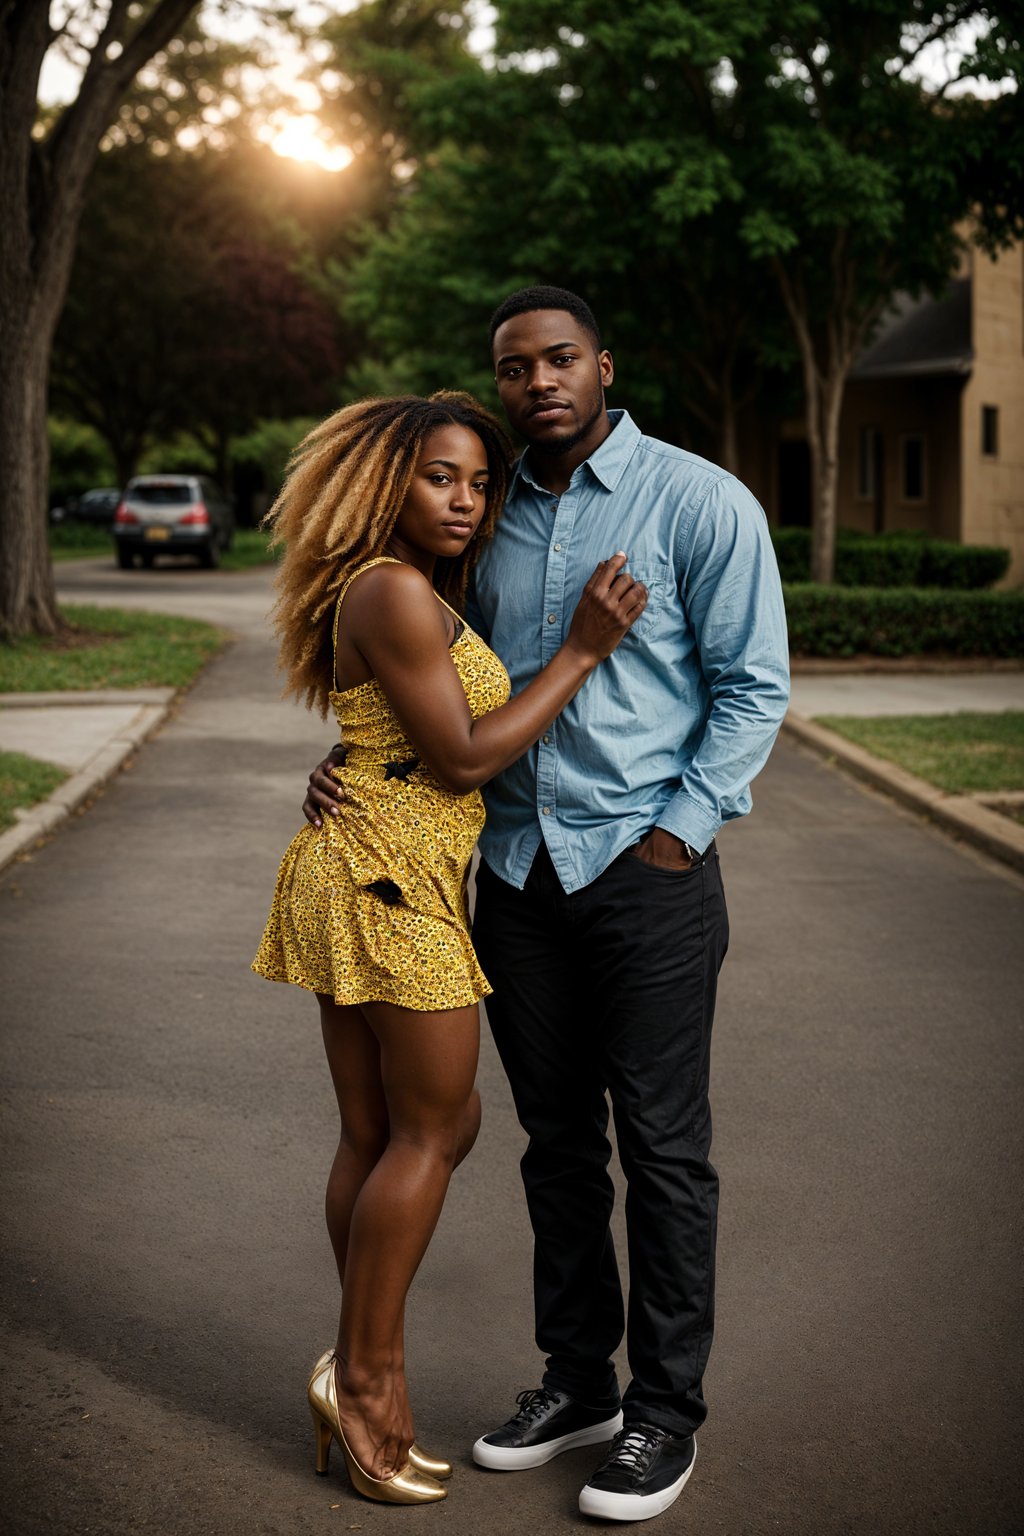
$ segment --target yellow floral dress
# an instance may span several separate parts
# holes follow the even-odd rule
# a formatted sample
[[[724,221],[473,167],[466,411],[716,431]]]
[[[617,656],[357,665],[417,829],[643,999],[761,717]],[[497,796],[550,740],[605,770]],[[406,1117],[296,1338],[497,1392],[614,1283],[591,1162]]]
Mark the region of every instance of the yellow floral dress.
[[[380,1000],[423,1012],[465,1006],[491,993],[469,937],[466,886],[469,862],[485,816],[479,790],[459,797],[445,789],[418,759],[376,679],[330,695],[348,757],[334,773],[346,792],[339,817],[325,816],[321,828],[306,824],[289,845],[281,864],[270,916],[252,968],[257,974],[331,996],[342,1006]],[[494,652],[465,624],[450,650],[474,719],[508,701],[509,677]],[[334,620],[335,649],[341,604],[353,579],[380,559],[362,564],[342,587]]]

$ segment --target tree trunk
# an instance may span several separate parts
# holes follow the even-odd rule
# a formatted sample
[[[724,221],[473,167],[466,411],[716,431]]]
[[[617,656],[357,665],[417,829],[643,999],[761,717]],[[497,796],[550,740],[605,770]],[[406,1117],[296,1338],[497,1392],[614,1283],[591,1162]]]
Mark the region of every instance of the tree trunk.
[[[79,96],[62,114],[46,141],[33,140],[37,85],[42,61],[52,41],[47,0],[0,1],[0,292],[0,542],[4,557],[0,567],[0,637],[55,633],[60,625],[46,535],[49,461],[47,411],[50,352],[68,284],[87,180],[103,133],[132,77],[177,31],[199,0],[159,0],[130,34],[129,0],[112,0],[99,22],[97,41],[85,67]]]
[[[818,440],[812,447],[814,510],[812,524],[811,581],[828,584],[834,580],[837,511],[839,423],[846,378],[846,368],[841,368],[834,371],[821,385],[820,407],[817,412]]]
[[[812,478],[812,525],[811,580],[828,585],[834,580],[839,456],[839,425],[847,378],[861,346],[882,309],[882,300],[855,316],[842,309],[842,293],[852,291],[853,281],[848,269],[819,338],[815,338],[810,309],[801,280],[790,275],[781,259],[775,258],[773,265],[798,344],[803,370],[805,409]],[[843,240],[841,235],[832,269],[842,265]]]
[[[38,316],[38,308],[26,302],[21,326],[5,325],[0,340],[4,364],[0,370],[0,545],[4,553],[0,568],[0,637],[7,639],[34,633],[53,635],[63,627],[57,604],[47,537],[49,446],[47,423],[48,365],[52,332]]]

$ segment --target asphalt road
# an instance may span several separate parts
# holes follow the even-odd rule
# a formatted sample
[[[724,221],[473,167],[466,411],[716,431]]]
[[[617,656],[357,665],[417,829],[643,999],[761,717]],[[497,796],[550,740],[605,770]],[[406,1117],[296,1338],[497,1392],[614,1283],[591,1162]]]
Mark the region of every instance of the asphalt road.
[[[493,1050],[483,1055],[484,1129],[475,1155],[459,1173],[409,1308],[410,1370],[420,1438],[458,1463],[447,1502],[404,1512],[357,1500],[337,1465],[327,1481],[314,1477],[304,1377],[335,1328],[336,1284],[319,1207],[336,1124],[312,1000],[249,974],[281,850],[297,826],[305,773],[333,732],[278,698],[265,573],[120,572],[95,565],[64,567],[61,586],[80,600],[161,607],[221,620],[239,633],[165,727],[83,815],[0,881],[3,997],[4,1384],[2,1427],[4,1529],[13,1535],[140,1532],[309,1536],[406,1524],[459,1536],[566,1531],[583,1526],[574,1499],[593,1462],[586,1450],[524,1475],[487,1474],[472,1467],[467,1449],[540,1376],[531,1338],[530,1247],[516,1163],[523,1144]],[[716,1021],[715,1160],[723,1178],[717,1339],[705,1388],[712,1408],[690,1485],[656,1527],[663,1532],[1000,1536],[1020,1526],[1020,1122],[1024,885],[782,741],[755,789],[756,813],[720,839],[734,934]]]

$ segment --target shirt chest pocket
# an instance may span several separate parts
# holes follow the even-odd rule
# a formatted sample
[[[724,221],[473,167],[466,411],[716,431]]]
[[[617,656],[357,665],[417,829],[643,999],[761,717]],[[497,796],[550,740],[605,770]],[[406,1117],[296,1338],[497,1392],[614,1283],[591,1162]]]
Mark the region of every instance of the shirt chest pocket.
[[[636,643],[648,640],[663,626],[671,610],[675,587],[671,565],[641,561],[636,565],[628,564],[627,569],[634,579],[642,583],[648,590],[647,605],[643,613],[634,623],[623,639],[623,644]]]

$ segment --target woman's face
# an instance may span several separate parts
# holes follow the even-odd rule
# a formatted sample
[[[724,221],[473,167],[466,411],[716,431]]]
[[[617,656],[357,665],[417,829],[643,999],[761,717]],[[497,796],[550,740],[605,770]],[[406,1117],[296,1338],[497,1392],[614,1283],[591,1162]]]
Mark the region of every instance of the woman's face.
[[[464,426],[450,424],[435,429],[426,436],[407,496],[398,516],[388,547],[401,558],[422,568],[424,557],[458,557],[468,544],[485,513],[488,480],[487,455],[479,435]]]

